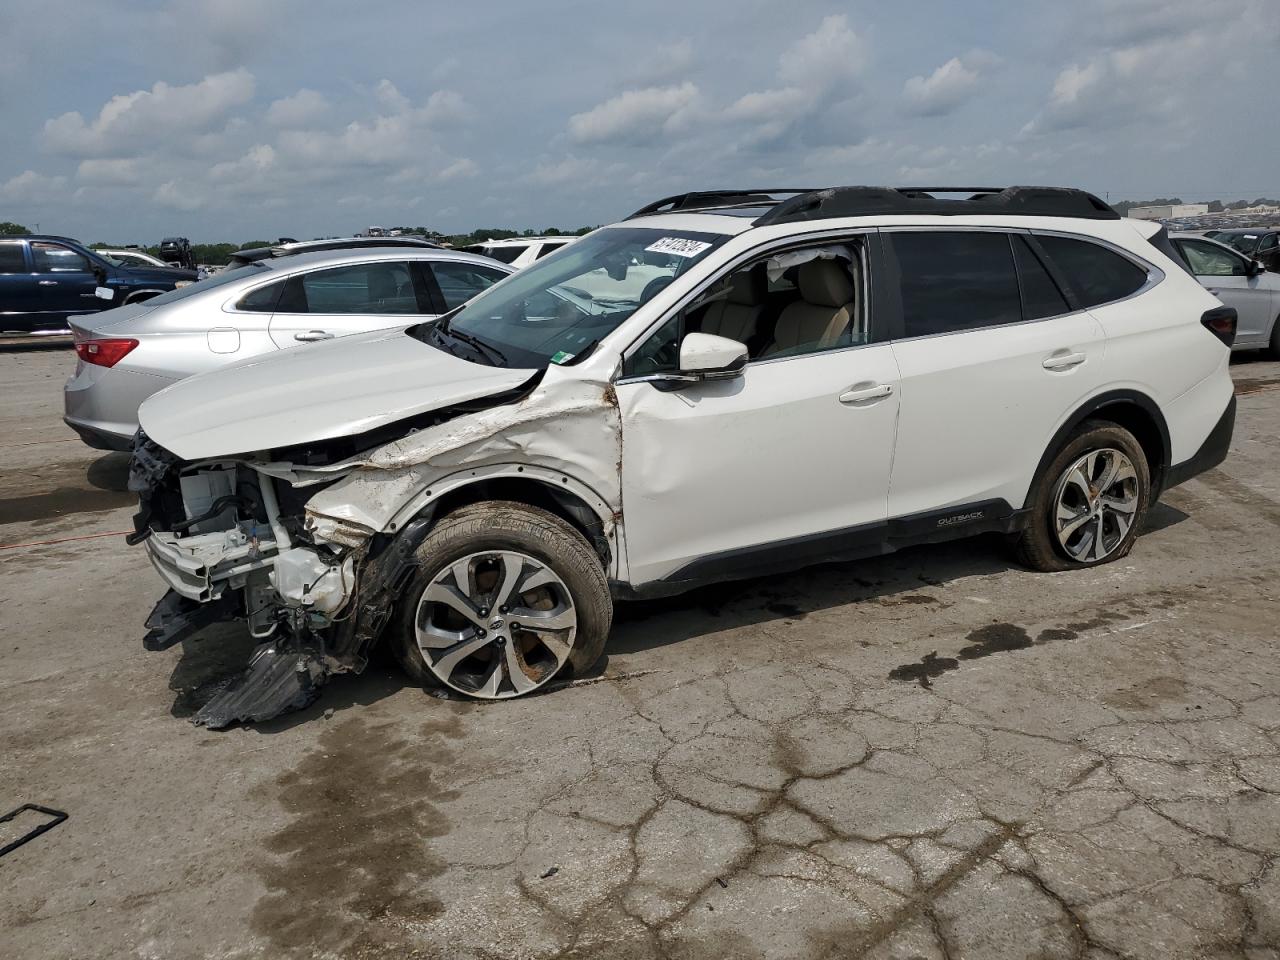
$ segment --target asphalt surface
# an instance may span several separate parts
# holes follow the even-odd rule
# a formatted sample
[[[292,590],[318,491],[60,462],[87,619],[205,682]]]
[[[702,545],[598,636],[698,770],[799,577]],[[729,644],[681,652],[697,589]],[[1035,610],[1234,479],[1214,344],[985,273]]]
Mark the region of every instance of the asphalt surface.
[[[1088,572],[1044,576],[1011,566],[996,540],[973,540],[620,608],[603,673],[593,681],[525,700],[480,706],[430,698],[385,662],[331,685],[312,709],[259,726],[210,733],[183,720],[241,663],[251,644],[225,626],[164,654],[143,652],[141,621],[163,590],[140,550],[123,544],[131,512],[123,457],[89,451],[60,424],[60,387],[74,360],[65,348],[0,353],[0,814],[25,802],[66,811],[68,819],[0,859],[0,958],[540,957],[1280,958],[1280,364],[1243,356],[1233,367],[1241,403],[1233,453],[1222,467],[1167,494],[1129,559]],[[46,819],[29,811],[0,826],[0,846]]]

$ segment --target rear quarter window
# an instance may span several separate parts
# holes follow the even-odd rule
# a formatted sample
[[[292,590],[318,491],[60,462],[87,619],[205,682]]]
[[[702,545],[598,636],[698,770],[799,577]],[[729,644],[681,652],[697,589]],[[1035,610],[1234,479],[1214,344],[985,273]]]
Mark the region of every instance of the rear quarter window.
[[[1126,258],[1096,243],[1061,236],[1037,235],[1037,240],[1061,273],[1083,307],[1091,307],[1123,299],[1133,294],[1145,284],[1148,278],[1147,272]]]

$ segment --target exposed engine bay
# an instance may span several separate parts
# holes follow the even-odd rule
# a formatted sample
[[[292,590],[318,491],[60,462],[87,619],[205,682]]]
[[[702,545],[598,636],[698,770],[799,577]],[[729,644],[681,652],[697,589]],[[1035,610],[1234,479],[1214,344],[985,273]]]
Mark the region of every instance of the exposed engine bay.
[[[444,499],[466,487],[510,481],[540,484],[541,494],[574,520],[608,564],[615,560],[619,496],[620,432],[616,402],[606,385],[567,378],[548,388],[540,372],[514,388],[379,425],[373,429],[256,453],[185,459],[138,431],[128,485],[140,498],[129,543],[142,546],[170,589],[148,616],[144,647],[156,651],[171,648],[216,622],[242,620],[258,643],[246,670],[193,716],[193,722],[217,729],[238,722],[261,721],[310,704],[330,675],[361,671],[416,566],[415,553],[426,538]],[[568,467],[593,479],[588,486],[569,475]]]
[[[310,704],[329,675],[363,669],[368,647],[385,622],[396,591],[387,589],[408,571],[407,557],[425,533],[426,521],[394,538],[402,549],[389,552],[385,538],[366,538],[357,546],[320,541],[303,520],[303,503],[320,485],[299,489],[259,468],[267,465],[246,459],[217,460],[185,464],[140,434],[130,470],[130,489],[140,494],[140,508],[129,543],[145,545],[152,564],[171,588],[149,615],[144,645],[151,650],[165,650],[218,620],[244,620],[252,637],[260,641],[243,676],[220,692],[192,718],[196,723],[219,729],[237,721],[263,720]],[[359,584],[368,602],[358,607],[354,602]]]

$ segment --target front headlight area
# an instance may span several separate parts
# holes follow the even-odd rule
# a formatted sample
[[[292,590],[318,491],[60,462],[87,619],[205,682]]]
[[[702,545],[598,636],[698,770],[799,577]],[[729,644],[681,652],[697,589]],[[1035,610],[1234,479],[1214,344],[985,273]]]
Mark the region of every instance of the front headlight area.
[[[318,631],[331,625],[353,596],[356,585],[356,551],[342,545],[318,542],[309,536],[302,523],[300,491],[240,460],[179,467],[164,481],[169,489],[151,492],[150,536],[145,540],[152,563],[176,594],[203,604],[225,599],[229,590],[243,594],[243,613],[254,638],[268,638],[285,623],[296,633]]]

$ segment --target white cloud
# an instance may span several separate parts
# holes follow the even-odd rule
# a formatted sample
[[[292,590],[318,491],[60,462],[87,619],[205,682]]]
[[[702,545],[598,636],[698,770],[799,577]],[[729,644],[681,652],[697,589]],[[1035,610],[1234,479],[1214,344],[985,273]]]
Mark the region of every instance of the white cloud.
[[[329,109],[328,100],[319,92],[303,87],[296,94],[273,101],[267,111],[266,118],[267,122],[275,126],[295,128],[305,126],[323,116]]]
[[[453,162],[437,173],[436,178],[441,181],[469,178],[478,175],[479,171],[478,165],[470,159],[463,157]]]
[[[558,160],[541,162],[525,177],[530,182],[546,186],[551,186],[591,179],[597,172],[597,161],[569,155]]]
[[[779,57],[777,73],[781,86],[743,94],[720,115],[724,120],[754,125],[749,139],[756,142],[774,141],[789,131],[794,132],[804,124],[814,125],[814,121],[830,106],[855,95],[861,90],[861,76],[868,62],[866,44],[850,26],[845,15],[832,15],[825,18],[816,30],[792,44]]]
[[[42,139],[45,146],[56,152],[82,156],[101,156],[136,151],[139,140],[162,140],[177,132],[206,130],[226,117],[230,110],[249,101],[254,94],[255,82],[252,74],[242,68],[235,71],[211,75],[197,83],[184,86],[172,86],[160,80],[151,89],[116,96],[103,105],[96,117],[88,123],[79,112],[69,112],[45,122]]]
[[[927,77],[920,75],[908,79],[904,85],[903,94],[909,109],[914,113],[925,116],[938,116],[948,114],[970,99],[979,88],[984,69],[994,63],[995,57],[982,51],[976,51],[963,57],[953,57],[940,66]]]
[[[175,180],[169,180],[160,185],[153,194],[153,200],[158,204],[189,212],[201,208],[204,204],[204,200],[187,185],[181,185]]]
[[[849,25],[845,14],[827,16],[814,32],[802,38],[780,56],[778,75],[785,85],[811,90],[822,90],[848,81],[858,76],[867,64],[867,53],[863,41]]]
[[[143,177],[142,164],[138,157],[129,158],[89,158],[80,162],[77,169],[76,178],[83,183],[99,185],[124,186],[136,186]]]
[[[67,178],[63,176],[50,176],[28,169],[8,180],[0,186],[0,196],[16,201],[40,202],[59,198],[64,195],[67,188]]]
[[[633,142],[677,129],[698,100],[698,88],[690,81],[676,86],[656,87],[627,91],[598,105],[590,110],[571,116],[569,122],[570,137],[577,143],[587,143],[611,141]]]
[[[235,160],[216,163],[209,171],[210,179],[218,181],[232,181],[241,182],[259,177],[275,165],[276,153],[273,147],[267,144],[259,144],[252,147],[241,157]]]

